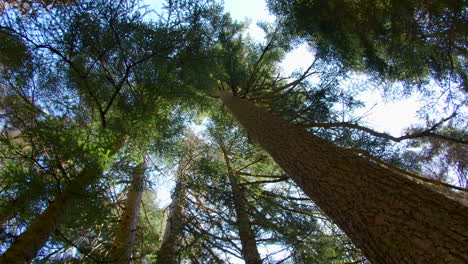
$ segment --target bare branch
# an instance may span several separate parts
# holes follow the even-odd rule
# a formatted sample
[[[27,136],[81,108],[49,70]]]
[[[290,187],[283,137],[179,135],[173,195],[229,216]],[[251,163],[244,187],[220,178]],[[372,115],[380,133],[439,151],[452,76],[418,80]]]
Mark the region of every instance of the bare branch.
[[[399,137],[395,137],[391,135],[386,133],[378,132],[369,128],[359,125],[347,122],[327,123],[315,123],[300,125],[305,128],[320,127],[327,128],[340,127],[344,127],[356,129],[366,132],[374,136],[398,142],[400,142],[403,140],[420,138],[425,137],[430,137],[437,138],[454,143],[463,144],[468,144],[468,141],[439,134],[432,132],[439,126],[443,123],[454,117],[455,113],[450,116],[443,119],[428,129],[423,131],[411,134],[407,134]]]
[[[83,258],[84,260],[87,256],[88,257],[97,263],[100,263],[100,261],[92,256],[91,253],[92,252],[84,252],[88,250],[84,250],[80,247],[67,238],[65,235],[58,230],[56,230],[56,233],[69,244],[75,248],[81,253],[85,256]]]

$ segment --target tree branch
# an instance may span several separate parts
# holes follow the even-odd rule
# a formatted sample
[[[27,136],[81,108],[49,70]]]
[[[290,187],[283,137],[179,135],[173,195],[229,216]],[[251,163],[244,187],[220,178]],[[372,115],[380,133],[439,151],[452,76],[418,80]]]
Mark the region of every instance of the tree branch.
[[[344,127],[356,129],[366,132],[374,136],[390,140],[397,142],[401,142],[403,140],[420,138],[425,137],[430,137],[437,138],[454,143],[461,144],[468,144],[468,141],[439,134],[432,132],[439,126],[456,115],[455,113],[450,116],[443,119],[428,129],[423,131],[412,134],[407,134],[399,137],[395,137],[391,135],[386,133],[378,132],[369,128],[359,125],[347,122],[327,123],[315,123],[300,125],[305,128],[320,127],[326,128],[339,127]]]
[[[288,180],[290,178],[288,177],[281,177],[274,180],[257,181],[251,182],[244,179],[242,180],[246,182],[240,183],[240,185],[259,184],[270,183],[283,182]]]
[[[81,253],[85,256],[82,258],[84,258],[88,257],[97,263],[101,263],[102,262],[92,256],[91,253],[92,252],[86,252],[77,245],[70,240],[63,234],[58,230],[56,230],[56,233],[69,244],[74,247]]]

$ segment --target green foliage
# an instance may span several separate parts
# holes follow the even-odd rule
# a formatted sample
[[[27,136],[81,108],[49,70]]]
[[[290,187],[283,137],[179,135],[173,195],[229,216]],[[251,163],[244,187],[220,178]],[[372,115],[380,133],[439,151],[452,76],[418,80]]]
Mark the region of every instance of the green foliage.
[[[4,67],[16,69],[20,67],[26,61],[30,59],[27,48],[21,41],[17,36],[11,34],[6,30],[0,29],[0,65]]]
[[[154,201],[155,200],[154,193],[146,190],[143,194],[143,200],[142,205],[140,211],[140,216],[138,228],[138,242],[136,245],[136,255],[141,257],[149,261],[156,261],[155,249],[159,246],[159,242],[162,236],[163,232],[162,227],[165,220],[164,215],[164,211],[158,208]]]
[[[246,25],[233,20],[216,1],[168,1],[155,21],[150,21],[139,1],[76,1],[71,5],[40,7],[48,1],[37,1],[33,9],[22,14],[14,10],[2,13],[0,30],[0,217],[6,216],[0,237],[2,253],[74,180],[90,177],[95,181],[84,187],[87,192],[75,198],[64,219],[32,263],[90,263],[108,261],[116,228],[123,209],[123,200],[135,165],[150,160],[133,257],[143,263],[155,262],[167,213],[155,200],[163,174],[173,175],[172,166],[187,163],[183,170],[183,232],[179,253],[184,263],[228,263],[232,257],[241,257],[236,213],[228,173],[233,174],[241,187],[259,248],[278,248],[282,252],[265,257],[264,263],[302,263],[343,263],[360,261],[362,257],[346,236],[329,221],[274,162],[270,156],[256,145],[234,119],[214,101],[215,91],[221,86],[296,124],[330,123],[361,119],[351,114],[364,104],[355,99],[361,88],[353,85],[342,67],[371,73],[390,80],[403,80],[410,84],[421,84],[429,75],[440,81],[448,78],[466,86],[462,70],[466,63],[462,46],[460,13],[458,1],[434,4],[430,7],[417,1],[406,1],[398,7],[394,2],[364,1],[360,4],[348,1],[270,1],[271,8],[283,16],[280,24],[260,23],[267,36],[265,43],[257,43],[245,36]],[[435,178],[442,178],[455,167],[462,185],[466,185],[466,147],[438,140],[418,140],[408,146],[422,149],[421,153],[407,151],[407,146],[392,146],[387,140],[345,127],[312,127],[309,131],[342,147],[364,151],[397,165],[417,171],[429,171],[433,160],[443,163],[434,172]],[[307,71],[284,77],[278,65],[296,43],[289,33],[307,38],[315,46],[318,58]],[[461,118],[436,128],[445,135],[462,139],[467,136]],[[186,131],[194,119],[206,128],[202,136]],[[424,132],[423,128],[413,128],[410,132]],[[421,20],[411,21],[415,16],[426,17]]]
[[[439,1],[435,2],[415,1],[344,1],[340,0],[332,1],[309,0],[305,1],[272,0],[268,1],[270,9],[280,16],[287,29],[291,34],[307,39],[316,50],[317,56],[328,61],[336,61],[351,69],[377,75],[383,79],[398,80],[404,81],[408,84],[423,84],[428,76],[436,79],[441,82],[449,80],[456,82],[467,92],[466,62],[466,19],[465,1]]]
[[[275,246],[281,248],[282,255],[271,254],[265,261],[271,263],[279,261],[286,251],[296,263],[340,263],[340,261],[356,259],[358,255],[353,254],[338,241],[332,241],[322,228],[316,217],[324,218],[309,200],[303,199],[294,184],[285,181],[284,174],[267,154],[248,142],[246,135],[236,127],[234,120],[228,115],[217,112],[207,126],[207,133],[203,139],[194,140],[190,147],[196,154],[185,171],[186,204],[184,216],[187,220],[184,235],[186,239],[181,248],[183,256],[188,260],[206,261],[214,263],[228,263],[228,259],[221,258],[224,254],[241,257],[238,229],[231,188],[227,174],[234,173],[239,181],[248,206],[247,210],[251,218],[258,246],[263,247]],[[229,152],[228,157],[232,171],[228,170],[221,148]],[[298,200],[291,200],[295,196]]]

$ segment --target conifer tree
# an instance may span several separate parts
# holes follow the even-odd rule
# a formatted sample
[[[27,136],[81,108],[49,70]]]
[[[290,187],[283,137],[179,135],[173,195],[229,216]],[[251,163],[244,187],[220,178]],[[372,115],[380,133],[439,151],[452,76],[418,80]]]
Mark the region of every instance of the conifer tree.
[[[450,86],[449,80],[458,84],[465,92],[467,91],[466,56],[464,49],[466,45],[465,31],[467,26],[465,5],[463,1],[426,2],[422,1],[359,1],[355,2],[310,0],[304,1],[268,0],[270,9],[284,21],[285,29],[294,36],[300,36],[312,44],[318,56],[326,60],[341,63],[349,68],[378,76],[382,79],[404,81],[410,84],[421,84],[425,82],[428,76]]]
[[[411,263],[419,262],[465,263],[467,207],[463,194],[466,183],[466,131],[462,105],[438,120],[427,113],[426,126],[411,127],[401,136],[395,136],[369,128],[353,111],[364,104],[354,97],[366,87],[354,87],[348,70],[359,70],[386,81],[403,80],[409,85],[450,80],[463,87],[463,56],[458,3],[439,3],[428,9],[424,3],[413,9],[414,1],[398,7],[391,1],[386,5],[367,2],[358,6],[338,1],[306,2],[270,1],[273,9],[284,17],[278,25],[259,24],[266,34],[266,41],[258,44],[243,34],[247,24],[233,21],[217,1],[167,1],[151,20],[139,1],[24,1],[0,11],[0,187],[1,263],[105,263],[229,263],[234,258],[250,263]],[[306,38],[317,45],[317,56],[304,71],[284,76],[278,65],[295,44],[292,35]],[[171,203],[165,210],[154,197],[167,185],[167,174],[175,176]],[[338,17],[326,17],[327,12],[346,10],[339,7],[351,8],[354,12]],[[185,132],[194,120],[203,124],[201,133]],[[460,186],[453,186],[444,181],[456,170]],[[343,30],[309,32],[311,27],[323,25]],[[298,9],[294,6],[310,3],[323,9]],[[415,15],[429,14],[426,20],[412,21]],[[413,22],[426,28],[408,32]],[[315,18],[306,17],[303,12],[318,12]],[[370,7],[378,11],[374,14],[363,12]],[[379,22],[362,25],[364,19]],[[452,25],[441,25],[442,20],[451,21]],[[432,180],[418,174],[432,174]],[[439,47],[446,40],[452,43]]]

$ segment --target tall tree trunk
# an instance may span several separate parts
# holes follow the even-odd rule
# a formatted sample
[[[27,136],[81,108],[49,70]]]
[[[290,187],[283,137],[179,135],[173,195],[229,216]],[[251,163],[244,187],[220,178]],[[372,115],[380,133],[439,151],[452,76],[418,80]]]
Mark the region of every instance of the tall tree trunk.
[[[403,175],[340,148],[254,105],[249,101],[235,97],[225,92],[220,92],[221,99],[255,140],[259,143],[292,178],[295,182],[353,241],[372,263],[392,264],[413,263],[468,263],[468,207],[463,201],[452,199],[441,193],[434,191],[431,186],[418,183]]]
[[[19,211],[25,207],[30,203],[39,199],[46,192],[45,185],[46,182],[45,175],[41,174],[42,175],[35,175],[34,179],[19,193],[15,199],[10,200],[4,208],[0,208],[0,233],[3,233],[7,222],[14,217]]]
[[[59,193],[54,201],[50,203],[46,210],[33,221],[28,227],[15,241],[4,254],[0,256],[0,264],[21,264],[28,263],[34,258],[37,253],[44,245],[44,244],[57,228],[68,210],[76,205],[75,201],[77,198],[86,194],[86,189],[103,171],[102,165],[95,161],[91,161],[81,172],[64,190],[63,192]],[[122,136],[117,138],[110,155],[114,154],[122,147],[126,140],[127,136]]]
[[[228,171],[228,177],[230,182],[232,193],[234,205],[236,213],[237,226],[241,242],[242,254],[244,258],[246,264],[261,264],[262,260],[259,253],[257,248],[255,235],[252,230],[252,226],[247,209],[244,193],[240,185],[237,177],[233,173],[228,155],[225,149],[222,147],[223,154]]]
[[[125,205],[125,209],[121,217],[114,241],[113,250],[111,253],[112,260],[114,263],[123,264],[130,263],[132,251],[133,251],[135,240],[141,202],[142,198],[144,182],[145,165],[144,161],[135,167],[131,180],[131,184],[130,184]]]
[[[17,212],[33,199],[37,198],[28,191],[24,192],[16,198],[10,201],[9,201],[7,205],[0,209],[0,233],[3,233],[5,229],[6,225],[7,222],[15,216]]]
[[[184,169],[188,166],[187,161],[180,163],[176,176],[177,176],[176,183],[172,197],[172,201],[169,207],[169,211],[161,246],[158,252],[157,263],[160,264],[178,264],[178,252],[180,245],[184,225],[183,210],[184,206],[185,180]]]

